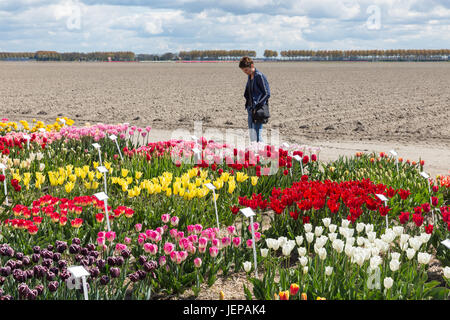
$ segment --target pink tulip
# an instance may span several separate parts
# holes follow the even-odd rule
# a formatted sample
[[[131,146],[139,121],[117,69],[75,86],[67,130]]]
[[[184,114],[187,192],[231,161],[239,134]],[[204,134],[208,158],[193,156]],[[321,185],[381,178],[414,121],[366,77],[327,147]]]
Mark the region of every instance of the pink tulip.
[[[235,234],[235,230],[236,230],[235,226],[228,226],[227,229],[228,233],[231,235]]]
[[[156,229],[156,233],[157,232],[162,236],[164,233],[164,228],[160,227],[157,227]]]
[[[218,246],[219,244],[219,239],[215,239],[217,238],[213,239],[212,238],[211,242],[213,246]]]
[[[252,243],[253,245],[252,239],[248,239],[246,242],[247,248],[252,248]]]
[[[260,224],[256,222],[254,223],[253,224],[254,230],[255,232],[258,231],[260,225],[258,225]],[[249,225],[248,228],[249,232],[251,232],[251,225]]]
[[[170,231],[170,235],[172,238],[176,238],[178,233],[178,230],[176,229],[171,229]]]
[[[166,257],[164,256],[160,256],[159,260],[159,264],[160,266],[164,266],[166,263]]]
[[[152,249],[153,245],[154,244],[149,243],[145,243],[143,247],[145,252],[150,253]]]
[[[103,245],[105,242],[105,238],[101,237],[98,237],[97,240],[97,244],[99,245]]]
[[[205,253],[206,249],[206,247],[199,247],[198,249],[200,253]]]
[[[222,246],[225,247],[226,247],[231,244],[231,239],[228,237],[223,237],[221,240]]]
[[[208,242],[208,239],[203,237],[201,237],[200,239],[199,237],[198,244],[199,242],[199,247],[206,247]]]
[[[124,240],[125,243],[130,244],[131,242],[131,238],[127,237],[125,237]]]
[[[202,264],[202,262],[201,258],[198,257],[194,259],[194,263],[195,267],[199,268]]]
[[[195,232],[197,233],[201,233],[203,228],[203,226],[199,224],[197,224],[193,227],[195,228]]]
[[[171,261],[175,262],[177,258],[177,255],[175,251],[172,251],[170,254]]]
[[[233,246],[235,247],[239,247],[241,243],[241,239],[240,237],[237,237],[233,238]]]
[[[141,237],[139,238],[138,239],[138,244],[141,245],[145,242],[145,239]]]
[[[218,255],[218,251],[219,251],[217,247],[215,246],[211,247],[209,249],[210,256],[214,258]]]
[[[161,218],[163,222],[164,223],[168,223],[170,220],[170,214],[163,214],[161,217]]]
[[[175,216],[171,218],[170,221],[172,226],[177,226],[179,222],[179,218]]]
[[[104,238],[106,233],[107,232],[101,231],[99,232],[98,232],[97,236],[100,238]]]
[[[135,229],[138,233],[139,232],[142,230],[142,224],[135,224]]]
[[[173,243],[167,242],[165,243],[163,248],[166,255],[168,255],[172,253],[175,247],[175,245]]]
[[[116,233],[112,231],[106,232],[106,236],[105,234],[107,240],[110,242],[112,242],[116,237]]]

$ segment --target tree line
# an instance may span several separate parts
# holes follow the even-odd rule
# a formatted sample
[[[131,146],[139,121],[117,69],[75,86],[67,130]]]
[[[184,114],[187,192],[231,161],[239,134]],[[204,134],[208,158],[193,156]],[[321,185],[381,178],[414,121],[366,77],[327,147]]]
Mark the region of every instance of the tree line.
[[[256,57],[256,51],[250,50],[193,50],[189,51],[181,51],[177,53],[168,52],[160,55],[156,54],[136,54],[130,51],[118,52],[69,52],[61,53],[54,51],[18,52],[0,52],[0,60],[27,60],[50,61],[155,61],[192,60],[237,60],[243,56]],[[449,60],[450,54],[450,49],[411,49],[377,50],[287,50],[278,52],[268,49],[264,51],[264,57],[268,59],[287,60],[335,61],[361,60],[382,61],[424,61]]]

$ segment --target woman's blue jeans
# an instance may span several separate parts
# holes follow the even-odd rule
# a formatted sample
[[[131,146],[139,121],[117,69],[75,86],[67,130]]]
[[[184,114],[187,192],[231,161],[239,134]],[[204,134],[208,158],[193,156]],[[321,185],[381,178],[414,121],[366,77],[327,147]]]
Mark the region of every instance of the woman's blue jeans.
[[[251,108],[247,108],[248,116],[248,125],[249,129],[250,141],[252,142],[256,141],[257,142],[263,142],[262,139],[262,123],[254,123],[253,121]]]

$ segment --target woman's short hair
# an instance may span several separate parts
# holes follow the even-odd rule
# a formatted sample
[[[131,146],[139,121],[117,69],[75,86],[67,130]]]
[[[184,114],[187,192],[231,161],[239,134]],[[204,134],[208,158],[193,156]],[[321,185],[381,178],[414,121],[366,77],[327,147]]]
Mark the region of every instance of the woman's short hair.
[[[242,57],[239,63],[239,67],[242,69],[243,68],[250,68],[253,63],[253,61],[250,57],[246,56],[245,56],[243,57]]]

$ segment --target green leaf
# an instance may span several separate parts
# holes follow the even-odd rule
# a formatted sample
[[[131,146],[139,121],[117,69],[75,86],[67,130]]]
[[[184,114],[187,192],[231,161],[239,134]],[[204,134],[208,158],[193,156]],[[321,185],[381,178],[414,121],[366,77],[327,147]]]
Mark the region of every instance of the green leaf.
[[[244,286],[244,290],[246,297],[247,300],[252,300],[252,295],[250,291],[245,285],[244,283],[243,288]]]

